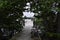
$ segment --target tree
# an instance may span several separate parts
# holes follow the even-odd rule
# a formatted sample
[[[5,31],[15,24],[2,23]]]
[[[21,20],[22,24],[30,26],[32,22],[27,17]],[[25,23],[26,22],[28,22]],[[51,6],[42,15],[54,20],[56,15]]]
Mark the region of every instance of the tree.
[[[7,30],[8,31],[13,31],[14,33],[14,29],[15,30],[19,31],[22,30],[22,26],[23,28],[21,21],[23,20],[22,17],[24,9],[25,4],[26,6],[26,1],[24,0],[0,0],[0,29],[3,28]]]
[[[52,37],[52,38],[56,37],[57,38],[56,34],[55,36],[56,32],[57,28],[56,30],[57,26],[56,27],[57,22],[56,24],[57,13],[60,12],[59,10],[60,10],[59,6],[60,8],[59,4],[60,4],[59,0],[32,0],[34,1],[30,1],[32,2],[31,5],[31,11],[32,11],[36,14],[37,12],[38,15],[34,17],[38,18],[39,19],[36,19],[35,23],[36,22],[38,23],[39,22],[40,23],[39,20],[38,22],[36,21],[38,20],[41,18],[43,19],[43,26],[45,27],[45,31],[47,32],[44,32],[48,35],[49,32],[49,35],[51,34],[52,36],[48,36],[48,37]],[[40,25],[40,24],[39,24],[39,25]]]

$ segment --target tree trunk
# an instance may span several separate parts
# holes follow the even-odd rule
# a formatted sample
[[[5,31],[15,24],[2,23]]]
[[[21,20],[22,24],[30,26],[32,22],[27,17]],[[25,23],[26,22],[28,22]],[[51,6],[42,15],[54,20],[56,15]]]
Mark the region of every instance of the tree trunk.
[[[57,24],[57,32],[60,33],[60,13],[58,13],[57,16],[57,22],[56,20]]]

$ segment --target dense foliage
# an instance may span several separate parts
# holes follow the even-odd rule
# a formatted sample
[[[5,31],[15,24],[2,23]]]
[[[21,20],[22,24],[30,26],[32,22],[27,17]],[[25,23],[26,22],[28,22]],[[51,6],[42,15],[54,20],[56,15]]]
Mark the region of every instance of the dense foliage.
[[[55,39],[60,35],[57,34],[60,34],[60,33],[57,33],[57,28],[58,30],[57,25],[57,16],[59,15],[56,15],[60,13],[60,5],[59,7],[60,3],[60,0],[32,0],[34,1],[30,1],[32,2],[31,5],[31,12],[32,10],[35,14],[35,22],[34,20],[35,25],[39,26],[40,27],[42,27],[43,25],[45,33],[45,37],[50,38],[52,40],[52,39],[57,40],[59,39]],[[39,20],[43,19],[42,20],[42,21]],[[58,18],[58,20],[59,20],[59,19]],[[37,25],[37,24],[38,24],[39,25]],[[41,26],[41,24],[42,24],[42,25]],[[40,28],[40,29],[41,29],[42,28]],[[46,40],[47,40],[47,39],[46,38]]]
[[[8,35],[11,35],[8,37],[10,37],[15,34],[13,33],[16,32],[17,30],[17,32],[22,30],[23,26],[23,21],[22,17],[24,9],[25,3],[26,3],[25,0],[0,0],[0,35],[1,33],[0,38],[1,36],[3,40],[6,40],[4,39],[5,37],[3,35],[9,36]],[[2,29],[3,31],[4,32],[1,31]],[[6,35],[6,34],[9,34],[7,35]]]
[[[46,36],[51,38],[52,37],[53,38],[54,37],[58,38],[57,37],[59,38],[60,33],[58,33],[56,32],[57,28],[56,30],[57,26],[56,27],[57,21],[57,19],[56,21],[57,17],[57,13],[60,13],[60,0],[0,0],[0,29],[3,28],[9,30],[9,31],[12,30],[16,29],[17,30],[21,30],[18,28],[22,28],[22,26],[23,20],[22,22],[23,18],[22,20],[23,11],[25,10],[24,7],[26,6],[26,2],[29,2],[31,5],[31,9],[29,10],[35,13],[35,15],[36,19],[34,23],[36,25],[40,27],[43,27],[46,34],[45,33]],[[0,32],[1,32],[1,31],[0,30]],[[59,35],[58,36],[58,34],[59,34]],[[0,35],[0,37],[1,37],[1,36]]]

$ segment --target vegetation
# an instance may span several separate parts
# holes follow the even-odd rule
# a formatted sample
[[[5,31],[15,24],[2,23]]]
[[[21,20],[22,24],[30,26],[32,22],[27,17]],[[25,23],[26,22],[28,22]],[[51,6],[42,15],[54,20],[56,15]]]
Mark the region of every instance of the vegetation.
[[[0,30],[1,34],[0,32],[1,36],[0,37],[2,37],[3,40],[6,40],[4,39],[5,37],[3,35],[9,36],[10,38],[14,35],[16,35],[14,33],[21,31],[23,27],[23,21],[22,17],[24,9],[23,8],[25,5],[25,0],[0,0]],[[3,29],[3,33],[1,30]]]
[[[44,27],[44,31],[43,31],[45,33],[45,35],[47,35],[47,38],[50,37],[50,38],[52,37],[53,39],[55,37],[57,38],[58,35],[58,39],[60,37],[59,35],[60,35],[60,33],[57,33],[57,25],[56,25],[57,24],[57,17],[60,12],[60,0],[0,0],[0,34],[2,34],[2,35],[0,35],[0,39],[3,34],[2,34],[1,29],[3,28],[5,30],[5,29],[10,32],[10,31],[13,31],[14,32],[14,30],[17,30],[20,31],[22,29],[22,23],[24,22],[22,21],[23,19],[22,19],[23,12],[25,9],[24,8],[26,6],[26,2],[30,2],[31,5],[31,8],[30,11],[34,12],[35,14],[37,14],[37,15],[35,15],[36,20],[34,22],[35,25],[39,26],[39,27]],[[53,36],[51,36],[52,34]],[[59,28],[59,27],[58,27]],[[45,31],[45,32],[44,31]],[[4,32],[5,33],[5,32]],[[49,36],[50,35],[50,36]]]
[[[31,5],[31,11],[33,11],[36,15],[35,15],[36,20],[34,21],[35,24],[34,25],[39,24],[37,26],[39,25],[39,27],[42,27],[41,25],[42,24],[44,28],[45,33],[44,34],[45,36],[46,37],[52,40],[52,39],[55,39],[58,40],[58,38],[57,37],[58,35],[57,34],[60,34],[60,33],[57,33],[57,30],[58,28],[57,28],[57,17],[60,12],[60,8],[59,8],[60,6],[59,5],[60,5],[60,1],[59,0],[33,0]],[[42,23],[41,22],[40,20],[41,20],[41,18],[43,19]],[[58,19],[58,20],[60,20]],[[48,35],[48,34],[50,34]],[[47,39],[45,38],[47,40]],[[51,39],[51,38],[53,38]],[[50,35],[50,36],[49,35]],[[51,35],[52,35],[52,36]],[[50,36],[51,36],[51,37]],[[50,38],[49,38],[50,37]]]

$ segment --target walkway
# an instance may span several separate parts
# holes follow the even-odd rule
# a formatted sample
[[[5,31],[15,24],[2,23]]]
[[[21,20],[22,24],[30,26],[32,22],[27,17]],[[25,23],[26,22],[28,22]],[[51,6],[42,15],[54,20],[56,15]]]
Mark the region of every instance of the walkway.
[[[28,20],[30,21],[26,21],[25,24],[25,25],[22,32],[20,33],[14,38],[11,40],[32,40],[31,37],[31,33],[30,35],[32,26],[30,25],[32,25],[32,21]]]
[[[31,31],[29,27],[25,27],[27,28],[24,28],[23,32],[21,34],[16,40],[32,40],[31,37],[30,33]]]

